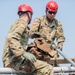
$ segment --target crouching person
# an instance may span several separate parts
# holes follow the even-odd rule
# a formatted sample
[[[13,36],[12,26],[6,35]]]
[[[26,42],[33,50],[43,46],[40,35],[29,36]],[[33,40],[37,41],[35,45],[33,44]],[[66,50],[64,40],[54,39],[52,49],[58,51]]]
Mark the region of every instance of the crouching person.
[[[23,4],[18,7],[18,11],[19,19],[15,21],[15,22],[10,28],[8,32],[8,35],[7,35],[4,47],[3,58],[2,57],[4,67],[7,67],[15,69],[17,71],[21,71],[21,70],[27,73],[32,73],[34,75],[53,75],[53,67],[45,62],[39,60],[38,61],[34,55],[28,52],[26,52],[28,41],[29,34],[29,30],[28,23],[29,25],[32,18],[33,11],[31,7],[30,6],[26,4]],[[22,75],[24,74],[19,74]],[[24,75],[26,75],[25,73]]]

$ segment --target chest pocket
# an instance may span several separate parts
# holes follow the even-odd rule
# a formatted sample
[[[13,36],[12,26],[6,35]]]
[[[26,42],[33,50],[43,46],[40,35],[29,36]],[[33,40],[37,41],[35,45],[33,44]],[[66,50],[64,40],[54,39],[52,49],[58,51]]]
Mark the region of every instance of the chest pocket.
[[[41,26],[40,30],[41,36],[45,38],[47,34],[48,35],[50,31],[50,28],[46,26]]]
[[[53,24],[46,24],[41,26],[40,30],[41,36],[50,41],[53,41],[55,39],[56,33],[56,23],[54,22],[51,23]]]

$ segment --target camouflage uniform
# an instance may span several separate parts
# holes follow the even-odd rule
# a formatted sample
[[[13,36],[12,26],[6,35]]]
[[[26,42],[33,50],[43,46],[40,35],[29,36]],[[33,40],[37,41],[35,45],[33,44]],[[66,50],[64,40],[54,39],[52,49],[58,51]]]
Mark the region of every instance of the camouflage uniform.
[[[53,75],[53,67],[51,66],[48,65],[50,64],[44,63],[38,60],[40,62],[36,62],[39,64],[37,66],[36,64],[34,68],[34,66],[31,62],[26,59],[25,58],[23,55],[26,49],[28,43],[28,39],[29,33],[28,35],[29,30],[28,25],[27,27],[28,23],[21,19],[18,19],[10,28],[9,32],[8,30],[8,35],[7,35],[4,47],[4,51],[2,60],[3,60],[4,67],[10,67],[15,69],[16,70],[23,70],[24,65],[25,66],[24,71],[28,72],[32,72],[36,75],[45,75],[48,71],[49,74],[47,75]],[[46,72],[45,69],[44,68],[46,68]],[[44,74],[43,72],[44,70]]]
[[[26,48],[28,40],[28,32],[27,25],[29,24],[21,19],[18,19],[10,28],[9,32],[8,30],[8,35],[7,35],[4,47],[3,60],[5,68],[6,67],[13,62],[17,62],[16,58],[17,60],[19,57],[19,61],[20,60],[19,56],[23,55],[24,52]]]
[[[47,19],[45,15],[43,16],[42,16],[38,18],[36,18],[32,24],[30,29],[31,29],[30,33],[30,37],[33,38],[35,37],[33,36],[35,33],[40,34],[40,38],[44,38],[50,46],[51,49],[56,49],[54,48],[55,46],[54,40],[56,39],[57,43],[58,46],[58,44],[62,46],[63,46],[63,44],[65,40],[65,39],[62,26],[60,22],[56,19],[54,18],[52,22]],[[57,58],[57,54],[53,57]],[[38,37],[37,36],[37,38],[38,38]]]

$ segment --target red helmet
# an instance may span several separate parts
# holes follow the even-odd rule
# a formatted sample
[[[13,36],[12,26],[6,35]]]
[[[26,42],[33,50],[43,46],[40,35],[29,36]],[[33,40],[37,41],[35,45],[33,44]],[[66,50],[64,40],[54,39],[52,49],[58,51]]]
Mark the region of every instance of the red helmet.
[[[25,4],[23,4],[19,6],[18,9],[18,13],[22,11],[23,12],[30,11],[33,15],[33,10],[32,9],[29,5]]]
[[[51,11],[56,12],[58,9],[58,5],[55,1],[51,1],[46,4],[46,8]]]

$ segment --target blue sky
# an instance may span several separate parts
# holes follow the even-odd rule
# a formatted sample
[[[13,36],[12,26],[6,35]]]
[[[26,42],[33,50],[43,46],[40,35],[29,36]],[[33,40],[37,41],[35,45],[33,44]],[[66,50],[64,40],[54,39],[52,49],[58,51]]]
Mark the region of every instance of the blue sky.
[[[2,61],[2,57],[4,42],[8,31],[10,27],[14,22],[17,18],[18,20],[17,9],[20,4],[28,4],[32,7],[34,12],[32,20],[33,22],[34,18],[44,15],[45,15],[45,7],[46,3],[50,0],[1,0],[0,3],[0,67],[3,67]],[[64,31],[64,33],[66,40],[63,47],[63,51],[67,57],[68,56],[70,58],[75,57],[75,0],[54,0],[58,3],[59,7],[57,15],[56,13],[56,18],[62,23]],[[28,41],[31,42],[31,40]]]

